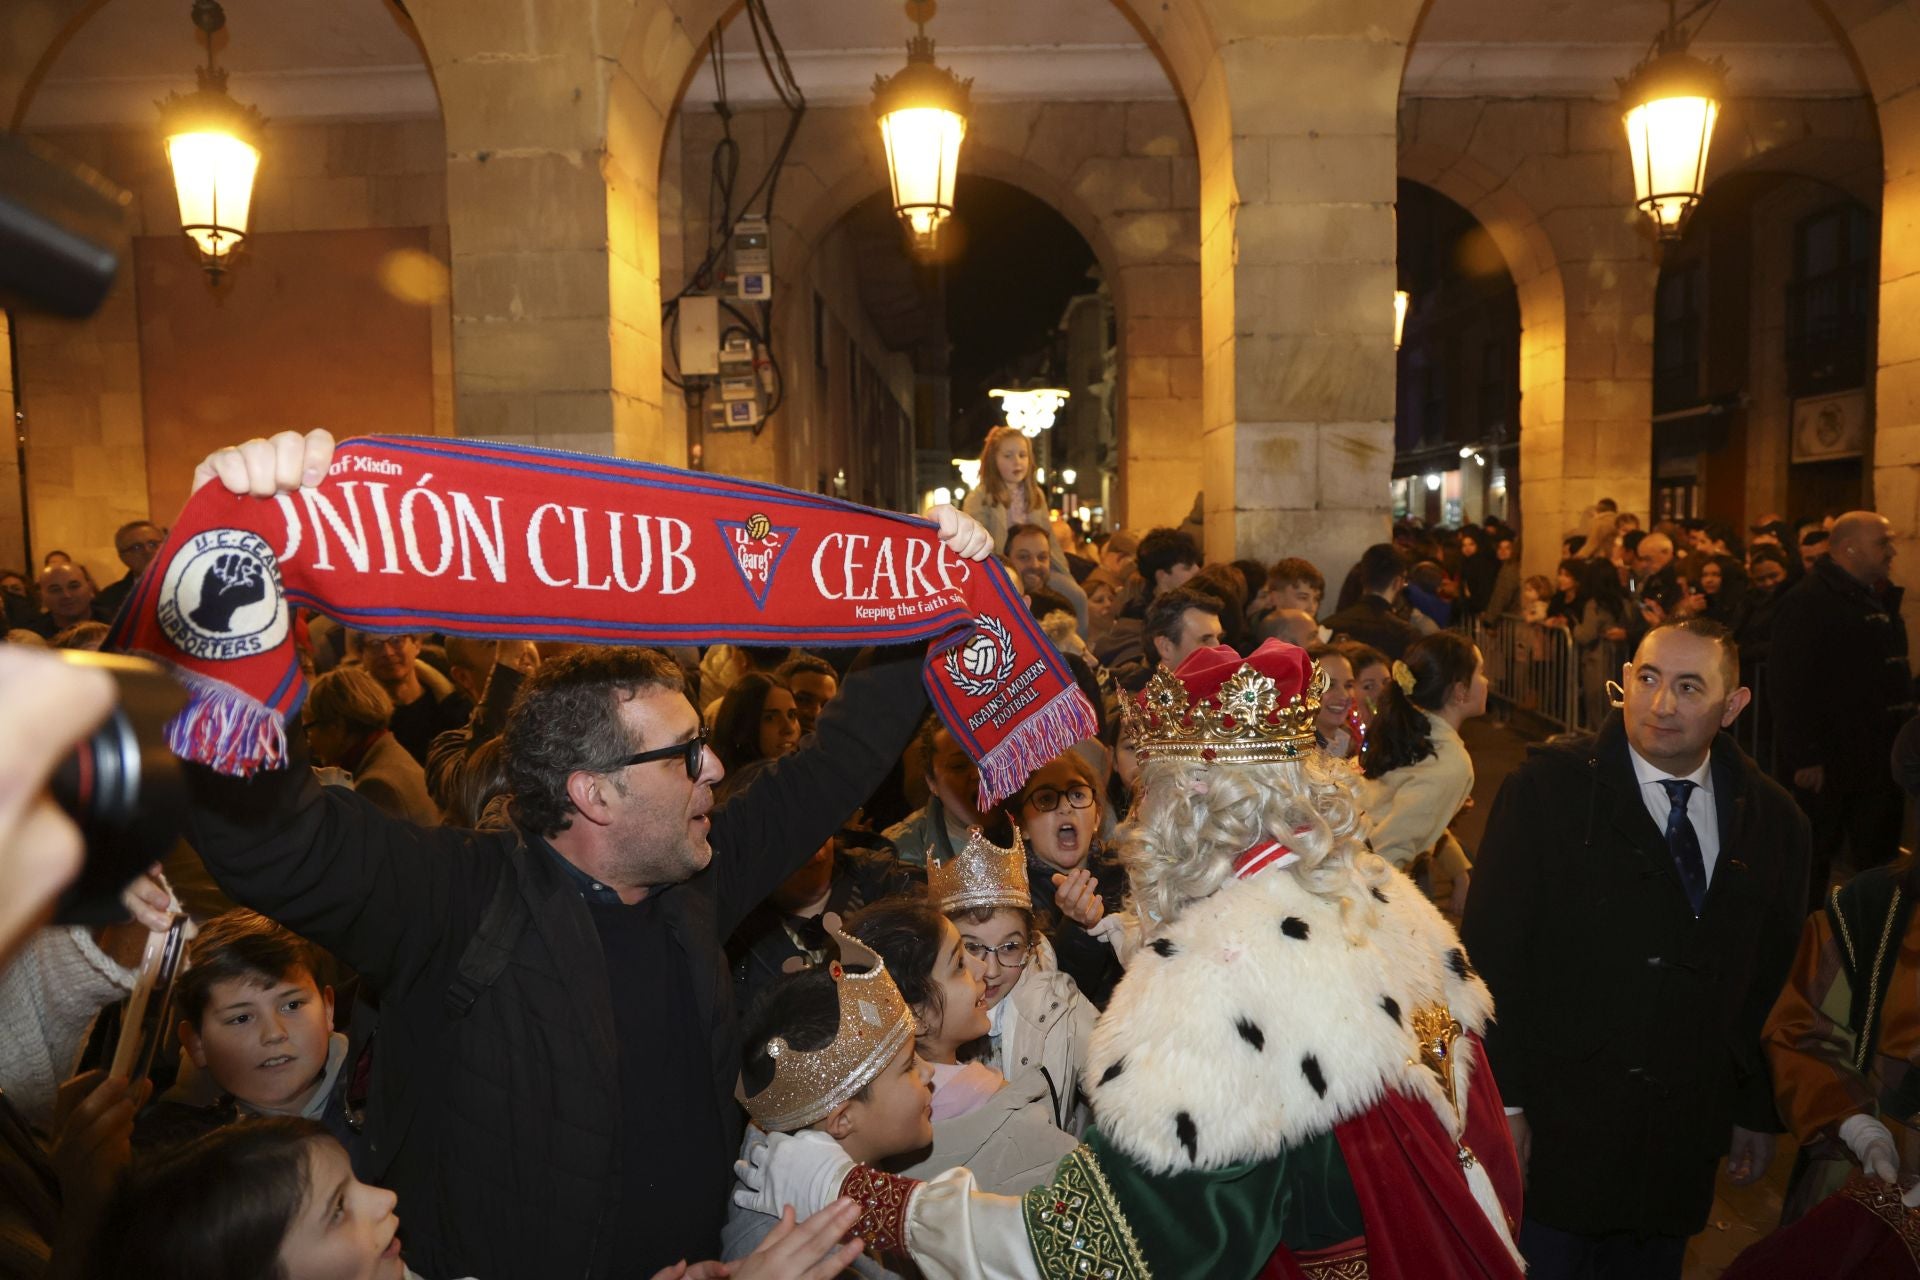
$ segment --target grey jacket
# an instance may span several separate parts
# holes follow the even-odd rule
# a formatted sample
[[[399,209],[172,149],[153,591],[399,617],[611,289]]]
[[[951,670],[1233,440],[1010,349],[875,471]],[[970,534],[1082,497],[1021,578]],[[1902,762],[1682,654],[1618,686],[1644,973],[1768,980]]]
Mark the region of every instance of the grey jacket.
[[[980,1191],[1001,1195],[1016,1195],[1051,1181],[1058,1162],[1078,1145],[1078,1140],[1053,1124],[1052,1089],[1037,1069],[1021,1073],[972,1112],[933,1124],[934,1144],[909,1165],[887,1162],[887,1171],[925,1181],[959,1166],[971,1170]]]

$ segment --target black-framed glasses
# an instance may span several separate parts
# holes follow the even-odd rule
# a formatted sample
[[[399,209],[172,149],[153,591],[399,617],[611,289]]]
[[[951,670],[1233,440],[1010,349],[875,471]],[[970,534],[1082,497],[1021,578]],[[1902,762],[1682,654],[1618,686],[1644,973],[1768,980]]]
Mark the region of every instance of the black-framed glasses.
[[[962,943],[966,953],[982,964],[986,963],[989,958],[997,958],[1001,967],[1013,969],[1022,968],[1028,961],[1032,947],[1032,940],[1011,940],[994,947],[969,941]]]
[[[130,543],[117,549],[120,554],[127,554],[135,552],[157,552],[164,544],[164,539],[150,539],[138,542]]]
[[[1027,802],[1040,812],[1054,812],[1064,799],[1072,809],[1081,810],[1090,808],[1094,801],[1094,793],[1091,787],[1083,783],[1076,783],[1063,791],[1050,787],[1037,788],[1027,796]]]
[[[611,768],[615,769],[678,757],[682,759],[689,781],[697,780],[701,772],[706,748],[709,740],[707,731],[703,728],[696,736],[685,742],[634,754],[616,763]]]

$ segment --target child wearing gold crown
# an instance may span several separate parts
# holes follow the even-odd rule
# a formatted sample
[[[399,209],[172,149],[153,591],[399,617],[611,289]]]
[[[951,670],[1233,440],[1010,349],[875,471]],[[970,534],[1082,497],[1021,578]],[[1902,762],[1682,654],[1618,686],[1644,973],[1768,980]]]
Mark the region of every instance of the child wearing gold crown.
[[[852,1162],[875,1165],[932,1143],[931,1072],[916,1052],[916,1020],[878,955],[842,931],[837,915],[825,918],[830,962],[784,975],[765,990],[745,1019],[741,1095],[754,1124],[769,1133],[812,1132],[835,1144]],[[735,1204],[722,1231],[722,1260],[730,1262],[750,1255],[779,1224],[778,1209],[768,1215]],[[895,1276],[880,1260],[890,1242],[870,1235],[871,1225],[862,1221],[852,1233],[866,1239],[870,1251],[851,1265],[851,1273],[877,1280]]]
[[[981,980],[952,921],[923,896],[875,903],[847,920],[846,931],[879,954],[918,1023],[920,1056],[928,1063],[933,1082],[933,1139],[931,1147],[887,1168],[913,1178],[931,1177],[964,1164],[981,1189],[1015,1195],[1047,1181],[1059,1159],[1074,1148],[1077,1140],[1054,1124],[1053,1091],[1041,1072],[1029,1069],[1010,1078],[977,1058],[975,1051],[988,1034],[989,1019]]]
[[[985,1063],[1009,1077],[1037,1071],[1047,1087],[1055,1125],[1078,1135],[1089,1119],[1078,1085],[1097,1011],[1070,976],[1062,970],[1035,910],[1029,886],[1028,856],[1018,826],[1014,828],[1014,848],[1001,849],[975,828],[960,853],[946,862],[928,865],[929,895],[958,930],[966,956],[983,982],[990,1027]]]
[[[964,1168],[919,1184],[859,1168],[842,1151],[805,1138],[777,1137],[749,1154],[735,1198],[765,1211],[817,1209],[844,1192],[861,1200],[875,1229],[903,1242],[928,1280],[1140,1280],[1366,1276],[1371,1280],[1519,1280],[1520,1176],[1499,1093],[1478,1048],[1492,1003],[1451,928],[1412,883],[1365,847],[1348,772],[1329,763],[1312,737],[1324,677],[1302,650],[1271,640],[1244,661],[1226,648],[1198,650],[1174,673],[1159,672],[1130,709],[1129,733],[1142,759],[1140,801],[1120,840],[1146,940],[1096,1027],[1084,1079],[1097,1122],[1046,1185],[1017,1198],[981,1194]]]

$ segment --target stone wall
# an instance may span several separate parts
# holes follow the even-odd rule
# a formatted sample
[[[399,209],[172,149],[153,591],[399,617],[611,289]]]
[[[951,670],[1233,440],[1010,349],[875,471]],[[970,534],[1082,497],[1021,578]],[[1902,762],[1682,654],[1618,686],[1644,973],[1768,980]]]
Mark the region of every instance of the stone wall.
[[[197,458],[148,457],[141,394],[140,317],[130,252],[102,309],[83,322],[22,315],[16,322],[20,356],[20,402],[26,418],[29,507],[35,548],[61,547],[90,565],[102,583],[121,575],[111,533],[121,522],[150,516],[166,524],[173,512],[149,512],[148,467],[190,469]],[[250,221],[252,235],[378,227],[428,227],[430,248],[444,262],[447,249],[444,145],[438,120],[371,122],[291,122],[268,125]],[[47,140],[133,191],[128,237],[178,235],[177,205],[162,146],[149,130],[50,133]],[[450,435],[453,421],[453,368],[448,303],[443,288],[431,311],[432,430]],[[246,263],[241,260],[225,288],[247,289]],[[329,423],[338,435],[354,434],[353,423]],[[218,353],[199,353],[193,358],[218,360]]]

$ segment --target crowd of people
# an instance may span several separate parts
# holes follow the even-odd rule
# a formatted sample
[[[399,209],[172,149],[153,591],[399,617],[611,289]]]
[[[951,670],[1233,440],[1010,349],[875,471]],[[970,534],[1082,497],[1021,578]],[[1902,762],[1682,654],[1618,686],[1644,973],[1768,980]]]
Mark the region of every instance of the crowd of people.
[[[1097,729],[989,807],[965,743],[930,710],[915,657],[897,650],[730,644],[668,650],[363,632],[308,613],[294,627],[310,689],[289,734],[290,764],[241,780],[189,765],[190,823],[171,852],[124,895],[130,922],[25,929],[31,892],[0,919],[22,931],[0,981],[0,1277],[735,1277],[1343,1274],[1358,1239],[1382,1276],[1394,1271],[1379,1176],[1351,1143],[1380,1093],[1335,1077],[1359,1062],[1419,1074],[1467,1182],[1434,1196],[1484,1275],[1676,1278],[1724,1157],[1737,1182],[1761,1178],[1783,1128],[1803,1145],[1788,1218],[1812,1226],[1851,1172],[1905,1186],[1920,1169],[1909,1082],[1916,933],[1888,953],[1917,889],[1898,856],[1905,794],[1920,790],[1920,739],[1887,521],[1864,511],[1803,523],[1640,522],[1602,501],[1549,578],[1521,576],[1518,535],[1499,521],[1448,531],[1401,523],[1337,587],[1302,557],[1210,562],[1193,527],[1098,533],[1049,515],[1025,436],[996,428],[949,550],[998,555],[1094,710]],[[31,647],[94,648],[167,537],[143,521],[115,537],[126,575],[101,591],[85,566],[51,552],[36,579],[1,572],[8,700],[26,680],[44,701],[92,673],[29,663]],[[1537,661],[1557,628],[1581,671],[1579,714],[1503,783],[1476,849],[1455,834],[1476,782],[1468,736],[1502,664]],[[105,1070],[150,938],[183,912],[195,923],[159,1053],[137,1077]],[[1244,725],[1208,720],[1223,755],[1181,756],[1155,708],[1216,706],[1233,679],[1280,691],[1250,755]],[[313,463],[283,443],[233,450],[201,473],[241,493],[294,489]],[[1109,1179],[1129,1215],[1096,1254],[1053,1220]],[[1345,1021],[1355,982],[1397,1048],[1299,1051]],[[1213,1008],[1242,946],[1261,964],[1217,1045],[1190,1018]],[[1258,878],[1273,928],[1242,942],[1233,886],[1273,863],[1306,889]],[[1297,971],[1298,943],[1342,932],[1377,968]],[[1771,728],[1765,769],[1727,735],[1759,688]],[[1219,1072],[1221,1090],[1146,1121],[1186,1072]],[[1289,1063],[1286,1088],[1223,1062],[1242,1050]],[[1222,947],[1221,974],[1174,973],[1176,955]],[[91,685],[62,714],[82,726],[105,708]],[[26,830],[31,795],[7,799],[6,830]]]

